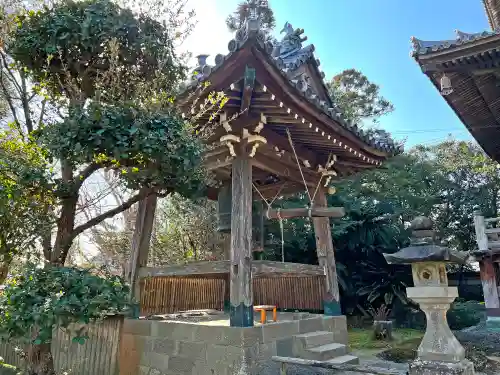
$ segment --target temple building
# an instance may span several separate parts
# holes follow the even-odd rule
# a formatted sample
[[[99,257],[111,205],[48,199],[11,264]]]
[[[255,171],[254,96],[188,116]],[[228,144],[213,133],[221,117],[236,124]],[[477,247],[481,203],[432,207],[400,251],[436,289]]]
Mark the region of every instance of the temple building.
[[[413,46],[412,55],[421,68],[464,124],[470,133],[489,156],[500,163],[500,0],[482,0],[491,29],[471,34],[456,30],[454,39],[437,41],[423,41],[415,38],[411,39]],[[478,249],[474,255],[479,262],[489,326],[495,329],[500,329],[500,301],[499,297],[500,281],[500,248],[498,218],[484,218],[480,212],[474,212]]]

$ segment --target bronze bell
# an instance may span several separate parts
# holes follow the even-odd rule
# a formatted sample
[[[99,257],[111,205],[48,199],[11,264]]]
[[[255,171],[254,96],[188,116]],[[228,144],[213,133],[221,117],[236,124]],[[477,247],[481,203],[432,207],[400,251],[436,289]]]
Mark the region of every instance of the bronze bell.
[[[229,233],[231,232],[231,221],[232,199],[232,191],[231,184],[229,183],[224,185],[219,189],[218,196],[218,221],[217,230],[218,232]]]
[[[218,192],[218,213],[217,211],[218,218],[217,231],[224,233],[231,233],[231,222],[232,200],[232,187],[230,182],[223,185]],[[262,230],[263,223],[260,222],[263,220],[263,212],[262,208],[252,204],[252,227],[253,237],[260,237],[260,233]]]

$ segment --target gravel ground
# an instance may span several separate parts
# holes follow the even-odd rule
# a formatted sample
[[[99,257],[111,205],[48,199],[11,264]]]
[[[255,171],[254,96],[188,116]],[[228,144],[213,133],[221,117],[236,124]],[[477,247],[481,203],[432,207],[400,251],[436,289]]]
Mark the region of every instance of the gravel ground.
[[[468,328],[461,331],[454,332],[456,337],[460,342],[467,343],[471,343],[480,347],[484,351],[486,355],[500,355],[500,334],[496,332],[487,331],[485,323],[481,323],[480,325],[473,327]]]

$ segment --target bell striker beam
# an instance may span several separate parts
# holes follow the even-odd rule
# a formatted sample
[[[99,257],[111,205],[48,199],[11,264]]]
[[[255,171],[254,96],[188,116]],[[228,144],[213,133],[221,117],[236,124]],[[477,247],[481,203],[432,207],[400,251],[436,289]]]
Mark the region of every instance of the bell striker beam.
[[[253,305],[252,282],[251,268],[252,246],[252,161],[247,152],[246,142],[242,142],[234,159],[232,165],[232,198],[231,221],[231,256],[230,279],[230,326],[235,327],[249,327],[253,326]]]
[[[337,316],[341,315],[340,299],[335,260],[333,243],[330,226],[329,217],[313,217],[313,224],[315,233],[317,253],[319,263],[324,269],[326,278],[324,294],[323,298],[324,314],[330,316]],[[318,207],[327,207],[327,198],[325,192],[321,189],[317,191],[315,206]]]

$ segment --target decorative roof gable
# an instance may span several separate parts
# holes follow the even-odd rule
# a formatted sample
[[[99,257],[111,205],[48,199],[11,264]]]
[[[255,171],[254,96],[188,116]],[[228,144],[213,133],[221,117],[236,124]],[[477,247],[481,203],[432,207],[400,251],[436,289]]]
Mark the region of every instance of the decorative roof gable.
[[[308,102],[334,121],[371,147],[393,155],[402,152],[402,145],[398,145],[389,137],[382,139],[376,138],[364,131],[357,125],[345,119],[330,98],[324,80],[325,74],[319,70],[320,61],[314,57],[315,46],[311,45],[303,46],[308,37],[303,37],[304,29],[294,29],[288,21],[281,32],[285,36],[279,41],[274,41],[269,39],[265,31],[260,28],[260,21],[257,15],[258,4],[256,0],[249,0],[249,16],[240,29],[236,31],[234,37],[228,44],[228,55],[216,54],[214,67],[206,63],[207,55],[198,55],[198,67],[193,71],[192,79],[183,86],[183,91],[190,91],[198,87],[200,82],[207,80],[212,74],[225,66],[224,62],[249,43],[255,44],[266,55],[268,60],[275,66],[288,81],[293,88],[294,86]]]

